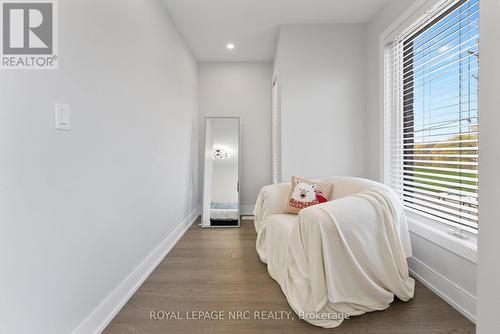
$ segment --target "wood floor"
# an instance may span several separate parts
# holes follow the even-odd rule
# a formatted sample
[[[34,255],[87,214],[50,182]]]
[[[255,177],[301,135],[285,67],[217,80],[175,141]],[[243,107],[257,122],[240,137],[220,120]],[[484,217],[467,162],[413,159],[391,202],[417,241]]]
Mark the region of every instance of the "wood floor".
[[[430,333],[435,334],[454,333],[452,334],[475,333],[475,326],[431,291],[417,281],[415,298],[407,303],[396,300],[388,310],[370,313],[347,320],[339,327],[334,329],[326,329],[315,327],[299,319],[292,313],[289,320],[284,312],[291,311],[279,286],[267,273],[266,265],[260,262],[255,249],[256,234],[252,222],[243,222],[241,229],[201,229],[196,222],[118,314],[105,330],[104,334],[168,334],[172,333],[191,334],[303,333],[398,334]],[[224,320],[196,320],[186,319],[187,315],[205,315],[199,311],[223,311]],[[283,319],[267,320],[254,319],[254,311],[278,311],[283,311]],[[250,311],[252,320],[229,320],[229,311]],[[152,310],[159,317],[164,316],[160,311],[174,311],[178,319],[149,320]]]

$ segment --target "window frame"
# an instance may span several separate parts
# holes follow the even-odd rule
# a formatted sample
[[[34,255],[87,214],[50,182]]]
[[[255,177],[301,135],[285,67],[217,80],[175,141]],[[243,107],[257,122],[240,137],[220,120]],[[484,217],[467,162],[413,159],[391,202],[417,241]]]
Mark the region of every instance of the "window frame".
[[[387,94],[386,83],[387,69],[386,65],[389,46],[395,39],[398,35],[412,27],[417,23],[425,16],[436,11],[436,8],[443,6],[443,3],[448,3],[451,8],[454,2],[453,0],[419,0],[412,5],[385,30],[379,37],[379,158],[380,181],[385,182],[387,173],[386,166],[388,155],[385,138],[386,134],[386,106]],[[459,237],[452,233],[455,229],[449,225],[419,214],[405,210],[408,220],[410,231],[451,251],[475,263],[477,262],[477,233],[464,231],[465,238]],[[447,10],[443,10],[439,16]]]

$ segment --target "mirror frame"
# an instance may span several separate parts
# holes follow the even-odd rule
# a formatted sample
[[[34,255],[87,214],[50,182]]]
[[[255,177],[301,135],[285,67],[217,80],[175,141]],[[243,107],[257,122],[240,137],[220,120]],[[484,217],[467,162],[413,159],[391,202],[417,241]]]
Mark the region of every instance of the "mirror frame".
[[[233,117],[229,116],[219,117],[206,116],[204,124],[203,141],[203,149],[202,153],[203,159],[203,177],[202,196],[201,221],[200,226],[203,228],[239,228],[241,225],[241,160],[241,122],[240,117]],[[210,218],[207,219],[206,214],[211,209],[206,207],[205,201],[207,189],[206,188],[206,158],[207,144],[206,140],[207,132],[207,124],[210,119],[232,119],[237,120],[238,134],[238,179],[237,183],[238,197],[238,224],[231,226],[211,226],[210,222]]]

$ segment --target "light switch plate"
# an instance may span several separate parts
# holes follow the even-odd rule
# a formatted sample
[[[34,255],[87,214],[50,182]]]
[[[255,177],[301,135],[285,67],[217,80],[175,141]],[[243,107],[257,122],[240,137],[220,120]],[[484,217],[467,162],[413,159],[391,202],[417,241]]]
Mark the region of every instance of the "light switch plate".
[[[61,130],[69,130],[70,128],[70,110],[69,105],[65,105],[60,103],[55,103],[55,125],[56,129]]]

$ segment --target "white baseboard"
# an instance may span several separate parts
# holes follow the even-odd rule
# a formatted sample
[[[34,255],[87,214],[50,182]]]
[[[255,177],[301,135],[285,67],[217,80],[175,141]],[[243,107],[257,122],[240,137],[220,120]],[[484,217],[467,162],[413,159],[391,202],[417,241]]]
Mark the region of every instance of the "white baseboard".
[[[245,215],[252,216],[254,215],[253,210],[254,212],[254,205],[240,205],[240,215]]]
[[[196,220],[200,214],[200,208],[197,207],[144,259],[120,284],[111,294],[106,297],[76,329],[72,334],[93,334],[101,333],[121,309],[147,278],[156,267],[170,251],[184,234],[187,230]]]
[[[476,306],[477,302],[476,297],[471,294],[425,264],[414,257],[408,259],[409,267],[410,271],[415,278],[443,299],[453,307],[474,323],[476,323]]]

